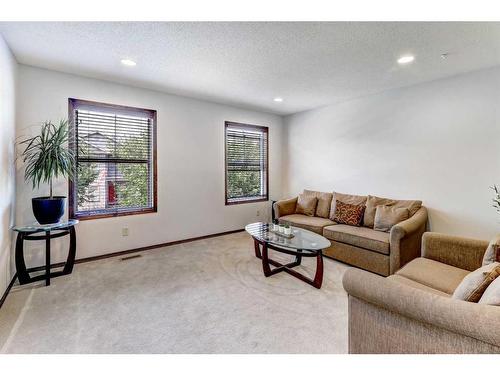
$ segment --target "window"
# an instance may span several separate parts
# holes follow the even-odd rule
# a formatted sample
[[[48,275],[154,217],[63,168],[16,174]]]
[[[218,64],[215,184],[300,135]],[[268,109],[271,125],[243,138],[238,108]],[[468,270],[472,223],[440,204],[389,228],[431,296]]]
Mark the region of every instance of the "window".
[[[156,185],[156,111],[87,101],[76,99],[69,99],[70,137],[70,145],[76,157],[76,173],[69,185],[69,209],[71,218],[88,219],[154,212],[157,212]]]
[[[268,127],[243,124],[231,122],[225,122],[225,175],[226,195],[225,199],[226,205],[252,202],[268,200]]]

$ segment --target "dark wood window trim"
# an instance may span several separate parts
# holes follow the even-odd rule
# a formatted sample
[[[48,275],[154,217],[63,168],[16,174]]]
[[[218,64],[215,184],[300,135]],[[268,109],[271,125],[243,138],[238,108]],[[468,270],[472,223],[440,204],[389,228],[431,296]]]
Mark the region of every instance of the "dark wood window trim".
[[[232,205],[252,203],[260,202],[264,202],[269,200],[269,128],[265,126],[253,125],[242,123],[235,122],[231,121],[225,121],[224,132],[224,159],[225,181],[225,205]],[[243,129],[246,128],[252,130],[259,130],[267,135],[266,149],[265,172],[265,196],[256,198],[244,199],[236,201],[232,201],[228,200],[228,184],[227,151],[227,129],[232,126],[238,127]]]
[[[93,214],[80,214],[76,212],[75,199],[76,194],[74,181],[71,178],[68,182],[68,196],[69,218],[73,219],[88,220],[132,215],[152,213],[157,212],[157,114],[156,110],[146,109],[92,101],[72,98],[68,98],[68,107],[70,127],[70,140],[75,140],[74,112],[77,106],[86,105],[129,112],[142,113],[146,114],[151,117],[152,121],[152,187],[153,191],[152,200],[152,207],[140,209],[125,210],[116,212]],[[75,147],[75,143],[71,141],[69,147]]]

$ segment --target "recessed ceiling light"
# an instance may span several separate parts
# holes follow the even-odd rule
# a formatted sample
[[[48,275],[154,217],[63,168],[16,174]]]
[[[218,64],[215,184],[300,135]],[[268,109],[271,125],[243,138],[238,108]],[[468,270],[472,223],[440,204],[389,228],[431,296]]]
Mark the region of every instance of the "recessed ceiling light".
[[[406,55],[401,57],[396,61],[400,64],[406,64],[414,61],[415,57],[412,55]]]
[[[128,59],[122,59],[121,62],[123,65],[130,66],[135,66],[136,64],[136,62],[132,60]]]
[[[283,98],[279,97],[277,97],[273,99],[275,102],[283,102]]]

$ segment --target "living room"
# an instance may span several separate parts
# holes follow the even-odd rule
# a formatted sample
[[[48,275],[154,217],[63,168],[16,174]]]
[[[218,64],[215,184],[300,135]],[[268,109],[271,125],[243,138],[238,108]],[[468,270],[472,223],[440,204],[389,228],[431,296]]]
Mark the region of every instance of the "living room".
[[[120,22],[91,18],[74,19],[61,12],[62,19],[14,16],[0,21],[0,96],[1,142],[0,353],[61,354],[500,354],[500,241],[497,216],[500,211],[499,171],[500,23],[490,19],[455,17],[407,22],[407,17],[329,20],[323,17],[256,19],[235,16],[232,22],[217,21],[220,17],[154,21],[123,16]]]

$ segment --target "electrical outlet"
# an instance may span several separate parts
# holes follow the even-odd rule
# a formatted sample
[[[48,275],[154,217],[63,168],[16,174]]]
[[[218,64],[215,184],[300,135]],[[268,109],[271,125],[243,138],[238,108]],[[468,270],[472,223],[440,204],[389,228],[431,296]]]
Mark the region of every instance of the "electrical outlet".
[[[129,229],[128,227],[124,227],[123,229],[122,227],[122,236],[124,236],[124,237],[129,235]]]
[[[260,210],[257,210],[256,215],[256,216],[260,216]]]

